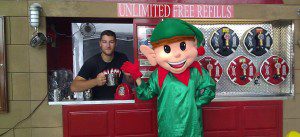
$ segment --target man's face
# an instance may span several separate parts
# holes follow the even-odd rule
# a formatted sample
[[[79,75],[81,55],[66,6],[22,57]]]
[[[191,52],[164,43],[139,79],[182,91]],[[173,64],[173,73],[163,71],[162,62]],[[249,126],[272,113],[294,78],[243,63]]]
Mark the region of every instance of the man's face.
[[[178,74],[182,73],[183,72],[193,63],[197,56],[197,49],[196,42],[195,42],[191,40],[185,40],[187,41],[182,41],[173,43],[168,45],[158,47],[154,49],[154,51],[156,55],[156,60],[158,64],[159,65],[165,69],[168,70],[173,73]]]
[[[116,42],[113,36],[111,36],[103,35],[102,38],[99,43],[101,49],[103,54],[110,56],[112,55],[114,51],[116,46]]]

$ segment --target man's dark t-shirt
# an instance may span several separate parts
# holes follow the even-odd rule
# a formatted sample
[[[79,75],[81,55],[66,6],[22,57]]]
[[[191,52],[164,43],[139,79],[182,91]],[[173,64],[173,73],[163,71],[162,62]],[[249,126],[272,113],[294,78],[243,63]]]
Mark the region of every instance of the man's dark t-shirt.
[[[129,60],[125,54],[117,52],[114,52],[114,57],[112,61],[110,62],[104,62],[101,56],[101,53],[97,54],[86,61],[81,68],[78,74],[78,76],[85,78],[87,80],[96,78],[99,73],[103,72],[107,74],[112,73],[119,73],[119,75],[118,84],[122,83],[123,75],[120,69],[124,62]],[[97,86],[92,88],[92,95],[94,100],[109,100],[114,99],[114,94],[118,85],[115,86],[108,86],[105,84],[102,86]]]

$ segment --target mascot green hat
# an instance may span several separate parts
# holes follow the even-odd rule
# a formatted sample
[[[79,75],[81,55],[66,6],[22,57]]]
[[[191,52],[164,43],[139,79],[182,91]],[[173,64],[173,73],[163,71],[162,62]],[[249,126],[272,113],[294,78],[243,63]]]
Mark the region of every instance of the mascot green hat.
[[[150,39],[151,43],[154,42],[152,43],[159,42],[157,41],[164,39],[168,39],[177,36],[196,36],[197,42],[197,46],[200,47],[203,40],[203,35],[201,31],[199,29],[192,25],[182,20],[174,18],[167,18],[169,19],[164,19],[163,21],[159,23],[153,31],[152,35]]]

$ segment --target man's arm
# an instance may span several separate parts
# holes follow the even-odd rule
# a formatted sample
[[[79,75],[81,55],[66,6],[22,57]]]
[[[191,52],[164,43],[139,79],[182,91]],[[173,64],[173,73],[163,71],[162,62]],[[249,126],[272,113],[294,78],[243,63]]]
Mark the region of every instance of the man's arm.
[[[106,82],[106,78],[104,74],[103,73],[99,73],[97,77],[93,79],[90,80],[86,80],[85,78],[78,76],[76,76],[71,85],[71,87],[70,87],[72,92],[79,92],[87,90],[92,88],[96,86],[101,86],[105,84]]]

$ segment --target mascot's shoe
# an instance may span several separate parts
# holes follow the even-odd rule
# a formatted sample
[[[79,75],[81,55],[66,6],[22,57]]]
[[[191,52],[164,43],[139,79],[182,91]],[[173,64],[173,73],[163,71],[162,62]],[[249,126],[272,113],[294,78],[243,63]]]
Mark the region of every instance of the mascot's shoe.
[[[300,137],[300,133],[296,131],[290,131],[287,135],[286,137]]]

